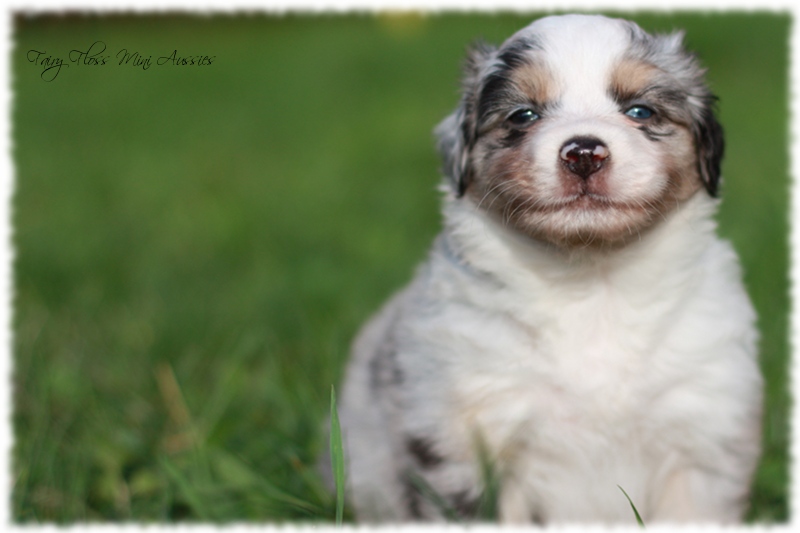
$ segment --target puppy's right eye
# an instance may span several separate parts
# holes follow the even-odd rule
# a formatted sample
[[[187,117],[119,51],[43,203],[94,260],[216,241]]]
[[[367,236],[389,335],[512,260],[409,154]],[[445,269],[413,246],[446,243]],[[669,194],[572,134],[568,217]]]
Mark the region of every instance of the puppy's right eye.
[[[650,108],[643,105],[635,105],[626,110],[624,114],[638,121],[644,121],[651,118],[655,115],[655,111]]]
[[[510,126],[518,128],[525,127],[529,125],[540,118],[540,117],[534,110],[525,108],[527,109],[521,109],[513,113],[507,118],[507,122]]]

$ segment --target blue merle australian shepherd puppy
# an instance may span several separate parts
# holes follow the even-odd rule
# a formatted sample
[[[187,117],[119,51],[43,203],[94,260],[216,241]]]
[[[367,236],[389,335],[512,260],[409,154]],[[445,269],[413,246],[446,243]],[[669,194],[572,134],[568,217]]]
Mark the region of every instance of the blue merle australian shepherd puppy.
[[[485,486],[480,457],[484,455],[496,477],[499,519],[508,523],[636,523],[622,486],[646,521],[735,523],[742,518],[759,452],[762,381],[757,366],[755,318],[733,249],[716,236],[714,219],[724,139],[698,61],[682,47],[681,34],[651,36],[631,22],[597,16],[569,15],[540,18],[498,47],[478,46],[469,54],[460,105],[437,129],[444,166],[443,230],[412,282],[368,322],[355,342],[340,404],[348,471],[348,492],[359,520],[367,523],[475,517]]]

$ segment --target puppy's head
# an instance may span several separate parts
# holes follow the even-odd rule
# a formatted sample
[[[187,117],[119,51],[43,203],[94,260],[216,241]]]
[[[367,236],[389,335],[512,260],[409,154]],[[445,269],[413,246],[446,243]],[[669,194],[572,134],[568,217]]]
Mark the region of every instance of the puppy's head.
[[[437,129],[446,174],[457,198],[475,203],[517,231],[561,247],[612,247],[635,237],[695,193],[716,195],[723,147],[722,131],[711,110],[714,99],[703,82],[703,70],[681,44],[682,35],[651,36],[631,22],[598,16],[570,15],[540,19],[514,35],[500,47],[476,46],[468,57],[461,105]]]

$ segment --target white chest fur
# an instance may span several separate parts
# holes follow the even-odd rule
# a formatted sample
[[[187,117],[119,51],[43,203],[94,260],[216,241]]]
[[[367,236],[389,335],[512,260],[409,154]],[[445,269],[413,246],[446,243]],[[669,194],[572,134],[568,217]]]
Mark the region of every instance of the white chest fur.
[[[521,240],[476,212],[466,212],[463,205],[445,212],[456,229],[440,240],[429,263],[406,293],[404,326],[397,359],[407,374],[404,431],[427,435],[456,458],[473,455],[476,429],[495,453],[505,479],[504,514],[510,520],[527,520],[541,506],[549,520],[605,517],[609,520],[630,518],[631,509],[616,485],[623,486],[647,516],[656,516],[670,479],[680,466],[724,461],[717,448],[740,438],[741,429],[735,420],[758,393],[753,312],[739,280],[738,264],[731,249],[713,235],[713,201],[700,195],[669,221],[624,250],[588,260],[560,257]]]

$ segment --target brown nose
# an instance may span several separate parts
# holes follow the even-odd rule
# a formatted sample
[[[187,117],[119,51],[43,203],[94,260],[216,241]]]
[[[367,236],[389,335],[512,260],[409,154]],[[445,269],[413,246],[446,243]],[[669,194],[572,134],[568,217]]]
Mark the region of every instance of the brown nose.
[[[600,170],[608,158],[610,153],[606,145],[598,139],[593,137],[576,137],[565,142],[560,151],[560,156],[562,163],[569,171],[585,180],[591,175]]]

